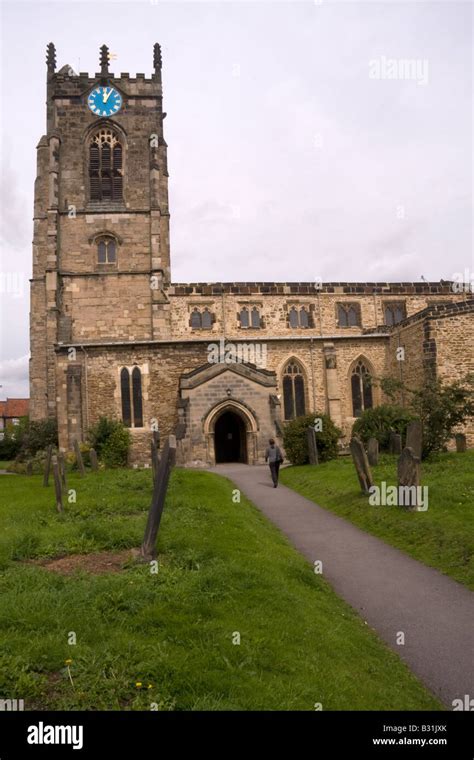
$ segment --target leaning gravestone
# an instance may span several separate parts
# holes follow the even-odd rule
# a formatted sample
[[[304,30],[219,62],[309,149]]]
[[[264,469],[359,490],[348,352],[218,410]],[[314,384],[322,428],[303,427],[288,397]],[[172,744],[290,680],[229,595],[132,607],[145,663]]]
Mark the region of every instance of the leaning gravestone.
[[[370,488],[374,485],[371,471],[366,452],[362,443],[359,438],[353,437],[350,444],[350,448],[354,464],[358,477],[361,489],[364,493],[368,493]]]
[[[319,465],[316,433],[314,427],[310,426],[307,429],[307,439],[308,449],[309,463],[315,465]]]
[[[89,449],[89,456],[90,460],[91,468],[94,472],[98,470],[98,463],[97,454],[94,448]]]
[[[457,433],[456,435],[455,433],[456,450],[459,454],[460,453],[466,452],[467,448],[466,441],[466,435],[462,433]]]
[[[379,444],[377,439],[372,437],[368,442],[367,451],[368,461],[371,466],[377,466],[379,459]]]
[[[423,426],[421,420],[414,420],[409,423],[407,427],[406,440],[406,447],[412,449],[415,456],[421,460],[422,454]]]
[[[401,435],[396,433],[392,432],[389,439],[389,452],[392,454],[401,454],[402,449],[401,440]]]
[[[420,459],[415,455],[412,448],[405,447],[402,452],[398,464],[398,482],[399,504],[401,506],[401,493],[400,489],[403,488],[405,493],[409,498],[405,497],[402,505],[409,509],[416,510],[418,506],[417,500],[418,490],[420,483]],[[407,490],[408,488],[412,490],[409,493]]]

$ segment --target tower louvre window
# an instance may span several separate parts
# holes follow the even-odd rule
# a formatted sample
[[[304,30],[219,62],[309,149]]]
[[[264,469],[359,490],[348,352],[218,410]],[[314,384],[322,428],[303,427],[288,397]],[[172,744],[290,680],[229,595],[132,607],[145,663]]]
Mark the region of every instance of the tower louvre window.
[[[89,150],[89,167],[90,201],[121,201],[123,197],[123,148],[116,135],[111,129],[102,128],[91,139]]]

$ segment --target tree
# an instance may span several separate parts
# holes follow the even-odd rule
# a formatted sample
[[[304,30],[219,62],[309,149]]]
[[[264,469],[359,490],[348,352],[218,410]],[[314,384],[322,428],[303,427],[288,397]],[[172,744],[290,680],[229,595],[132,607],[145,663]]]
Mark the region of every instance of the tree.
[[[461,379],[448,384],[437,378],[426,381],[421,388],[411,389],[400,382],[392,379],[382,380],[381,386],[387,396],[393,398],[402,390],[408,394],[409,398],[408,404],[415,414],[423,422],[423,458],[433,452],[444,450],[449,439],[453,437],[455,429],[474,416],[474,374],[470,373]]]

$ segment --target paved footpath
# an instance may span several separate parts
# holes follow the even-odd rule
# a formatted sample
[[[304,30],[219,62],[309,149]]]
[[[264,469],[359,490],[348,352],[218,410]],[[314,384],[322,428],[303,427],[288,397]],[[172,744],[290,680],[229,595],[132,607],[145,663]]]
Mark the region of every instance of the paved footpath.
[[[348,602],[439,699],[452,709],[452,701],[467,694],[474,699],[474,594],[467,588],[404,554],[281,484],[275,490],[272,486],[268,467],[228,464],[215,466],[211,471],[229,478],[288,538],[292,545],[310,561],[322,560],[323,574],[338,595]],[[396,638],[399,631],[405,632],[405,646],[396,645]]]

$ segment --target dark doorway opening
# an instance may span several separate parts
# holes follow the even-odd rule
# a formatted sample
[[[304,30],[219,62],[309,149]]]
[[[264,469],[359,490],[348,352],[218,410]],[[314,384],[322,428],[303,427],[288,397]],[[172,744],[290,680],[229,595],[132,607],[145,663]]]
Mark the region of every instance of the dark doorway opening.
[[[215,455],[216,463],[233,462],[247,463],[246,440],[246,432],[244,423],[241,417],[237,414],[228,410],[222,414],[215,423]]]

